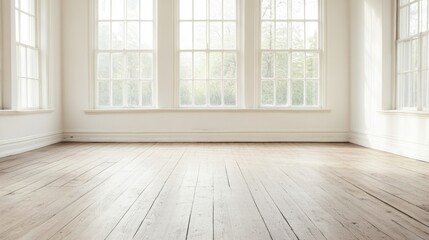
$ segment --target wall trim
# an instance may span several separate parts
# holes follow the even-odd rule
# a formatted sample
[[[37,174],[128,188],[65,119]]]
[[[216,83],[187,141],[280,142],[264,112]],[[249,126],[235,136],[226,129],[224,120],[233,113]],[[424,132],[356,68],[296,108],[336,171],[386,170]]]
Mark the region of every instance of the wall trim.
[[[367,148],[379,150],[402,156],[419,160],[429,162],[429,145],[397,139],[392,137],[384,136],[380,136],[372,134],[356,132],[350,132],[350,142]]]
[[[312,131],[302,132],[286,132],[282,131],[272,132],[263,131],[227,132],[193,131],[189,132],[141,132],[137,133],[125,132],[113,132],[109,133],[105,132],[76,132],[68,131],[63,134],[63,141],[66,142],[349,142],[349,134],[347,131],[341,132],[316,132]]]
[[[6,140],[0,140],[0,158],[8,156],[22,153],[33,150],[50,145],[61,142],[62,140],[62,131],[57,131],[59,132],[55,132],[44,134],[35,135],[26,137],[10,139]]]

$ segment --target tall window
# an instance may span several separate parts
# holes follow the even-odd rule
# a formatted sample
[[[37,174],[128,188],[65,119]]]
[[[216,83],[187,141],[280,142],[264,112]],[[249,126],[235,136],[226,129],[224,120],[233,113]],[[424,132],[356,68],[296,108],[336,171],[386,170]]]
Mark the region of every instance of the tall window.
[[[98,107],[149,107],[153,106],[154,73],[155,64],[154,55],[154,0],[98,0],[98,7],[97,26],[98,32],[98,42],[96,52],[96,76],[97,82],[96,86],[97,98],[96,102]]]
[[[429,50],[428,13],[428,0],[398,0],[399,7],[397,53],[397,109],[416,109],[418,110],[429,109],[429,66],[428,62],[429,56]]]
[[[320,41],[321,37],[320,25],[321,7],[320,0],[261,0],[261,23],[260,27],[261,31],[260,62],[261,86],[261,105],[268,107],[311,107],[319,106],[320,102],[320,89],[321,75],[320,71],[322,50]]]
[[[40,108],[41,104],[40,94],[41,92],[41,86],[39,66],[38,28],[37,27],[38,15],[37,0],[15,0],[15,22],[16,26],[15,30],[16,36],[16,63],[17,69],[16,73],[17,77],[18,95],[18,108],[27,109]]]
[[[237,105],[237,82],[238,76],[237,65],[237,42],[238,38],[237,23],[237,0],[179,0],[180,4],[179,23],[179,35],[180,89],[179,100],[181,106],[196,107],[225,107]]]

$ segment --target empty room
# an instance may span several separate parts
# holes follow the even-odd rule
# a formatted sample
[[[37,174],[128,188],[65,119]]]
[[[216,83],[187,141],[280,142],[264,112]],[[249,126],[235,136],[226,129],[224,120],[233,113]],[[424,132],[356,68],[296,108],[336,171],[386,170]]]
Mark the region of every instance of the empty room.
[[[142,239],[155,240],[228,240],[232,239],[253,240],[429,240],[429,0],[0,0],[0,240],[50,240],[57,239],[90,240]]]

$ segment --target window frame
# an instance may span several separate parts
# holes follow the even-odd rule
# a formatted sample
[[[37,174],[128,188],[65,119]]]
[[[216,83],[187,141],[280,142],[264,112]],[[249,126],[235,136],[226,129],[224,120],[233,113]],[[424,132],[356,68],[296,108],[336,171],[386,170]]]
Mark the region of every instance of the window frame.
[[[421,49],[425,37],[429,38],[429,13],[426,17],[427,24],[425,32],[422,32],[421,25],[421,17],[422,13],[421,8],[421,0],[409,0],[409,2],[401,6],[401,0],[394,1],[394,8],[395,6],[394,15],[395,16],[394,25],[395,36],[394,43],[394,54],[395,58],[394,65],[394,78],[393,97],[394,107],[397,111],[416,112],[429,112],[429,106],[425,107],[424,104],[424,96],[429,97],[429,92],[424,93],[423,84],[423,72],[429,70],[422,67],[422,61],[423,57]],[[416,107],[400,107],[400,100],[401,94],[399,94],[400,89],[399,76],[401,74],[411,73],[413,72],[417,72],[416,89],[417,94],[416,99]],[[417,62],[418,68],[415,70],[411,70],[403,72],[399,72],[400,67],[399,63],[400,59],[399,46],[402,43],[415,41],[417,41],[418,63]],[[401,38],[401,9],[416,3],[418,4],[418,34],[410,35],[404,38]],[[409,32],[410,19],[410,15],[408,11],[407,29]],[[428,3],[429,8],[429,0]],[[411,55],[410,60],[411,62]]]
[[[317,21],[318,22],[319,38],[318,40],[319,48],[314,50],[300,49],[292,49],[289,45],[289,48],[285,50],[272,49],[268,50],[262,48],[262,23],[265,21],[277,22],[274,17],[273,20],[263,20],[261,15],[262,5],[262,0],[258,0],[256,21],[257,25],[255,51],[257,55],[257,63],[255,77],[256,84],[255,85],[255,98],[258,108],[267,109],[273,109],[296,110],[294,109],[303,110],[322,110],[327,109],[327,73],[326,69],[327,59],[326,48],[327,50],[326,41],[326,31],[327,13],[326,0],[318,0],[319,5],[318,10],[319,17]],[[319,53],[319,77],[318,100],[318,105],[310,105],[294,106],[291,102],[291,89],[288,83],[288,105],[262,105],[262,83],[263,81],[261,71],[262,73],[262,52],[270,52],[274,53],[279,51],[282,52],[286,52],[290,54],[294,52],[315,52]],[[305,18],[301,20],[293,20],[289,19],[285,21],[293,22],[295,21],[304,23],[307,21]],[[291,62],[289,62],[288,71],[290,75],[291,67]],[[305,104],[305,91],[304,93],[303,99]],[[278,81],[274,77],[273,81]],[[294,79],[292,78],[287,80],[290,81]],[[287,40],[290,41],[289,35]],[[303,81],[307,81],[304,77]],[[305,7],[305,0],[304,5]],[[305,26],[304,31],[305,33]]]
[[[140,49],[126,49],[118,50],[110,49],[102,50],[98,49],[98,22],[100,21],[98,18],[98,4],[99,0],[90,0],[89,3],[89,41],[90,45],[89,47],[90,51],[89,56],[89,88],[88,101],[90,109],[99,109],[103,110],[110,109],[114,110],[123,109],[125,110],[130,109],[154,109],[158,108],[158,59],[157,55],[158,37],[157,38],[158,9],[156,0],[152,0],[153,4],[153,16],[152,20],[153,32],[153,43],[152,50]],[[97,57],[99,52],[114,53],[138,52],[140,54],[146,52],[151,52],[153,57],[152,61],[153,69],[152,89],[151,106],[139,106],[135,107],[121,106],[116,107],[112,106],[102,107],[104,106],[98,106],[98,89],[97,85],[98,81],[97,72]],[[123,22],[130,21],[147,21],[142,19],[134,20],[124,19]],[[141,13],[141,6],[139,6],[139,13]],[[144,81],[140,77],[137,81]],[[126,27],[123,32],[126,36]],[[140,33],[139,38],[140,42],[141,35]],[[113,22],[110,18],[108,21]],[[140,56],[139,58],[139,65],[140,63]],[[123,11],[126,11],[125,7]],[[123,79],[124,82],[127,79]],[[112,31],[110,27],[110,32]]]

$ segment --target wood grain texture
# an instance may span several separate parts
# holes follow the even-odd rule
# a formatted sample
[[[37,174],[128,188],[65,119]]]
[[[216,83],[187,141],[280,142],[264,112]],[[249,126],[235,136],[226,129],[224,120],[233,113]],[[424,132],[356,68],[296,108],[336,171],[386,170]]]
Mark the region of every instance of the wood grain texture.
[[[293,240],[310,239],[373,239],[429,239],[429,164],[348,144],[284,143],[122,143],[64,143],[50,146],[30,152],[0,159],[0,239],[205,239],[289,239]]]

